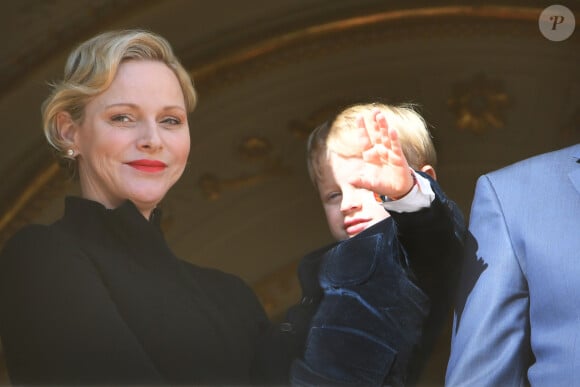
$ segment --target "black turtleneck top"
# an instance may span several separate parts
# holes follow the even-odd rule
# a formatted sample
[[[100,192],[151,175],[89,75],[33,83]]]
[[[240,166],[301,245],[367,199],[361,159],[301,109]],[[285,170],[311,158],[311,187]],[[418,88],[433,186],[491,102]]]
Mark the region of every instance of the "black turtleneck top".
[[[6,245],[0,257],[0,330],[10,378],[16,384],[190,384],[252,384],[258,348],[262,346],[270,325],[261,305],[251,289],[239,278],[216,270],[199,267],[176,258],[167,246],[159,227],[160,211],[154,211],[150,220],[145,219],[131,201],[111,211],[98,203],[70,196],[66,201],[64,217],[50,226],[30,225],[18,232]]]

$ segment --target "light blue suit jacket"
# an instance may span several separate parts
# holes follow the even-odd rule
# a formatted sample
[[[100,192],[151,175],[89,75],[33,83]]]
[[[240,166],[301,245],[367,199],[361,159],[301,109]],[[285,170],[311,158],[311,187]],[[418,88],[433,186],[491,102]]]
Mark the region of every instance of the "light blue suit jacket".
[[[477,184],[470,217],[471,246],[468,250],[455,312],[451,352],[446,378],[446,386],[521,386],[529,382],[533,386],[580,386],[580,143],[568,148],[534,157],[480,177]]]

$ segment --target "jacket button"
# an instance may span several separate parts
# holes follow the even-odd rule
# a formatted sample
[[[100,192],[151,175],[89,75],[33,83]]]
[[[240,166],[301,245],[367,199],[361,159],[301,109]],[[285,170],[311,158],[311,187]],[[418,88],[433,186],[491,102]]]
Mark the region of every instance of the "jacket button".
[[[282,332],[291,332],[294,330],[292,324],[290,323],[283,323],[279,324],[279,330]]]

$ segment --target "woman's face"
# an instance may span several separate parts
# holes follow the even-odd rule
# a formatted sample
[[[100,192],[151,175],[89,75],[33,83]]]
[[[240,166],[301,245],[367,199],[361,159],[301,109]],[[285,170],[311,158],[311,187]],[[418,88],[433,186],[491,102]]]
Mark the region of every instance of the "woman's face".
[[[86,104],[83,122],[74,131],[74,145],[78,154],[79,176],[83,197],[100,202],[108,208],[116,208],[127,199],[131,200],[147,218],[184,171],[190,148],[189,130],[183,93],[177,78],[171,69],[162,62],[143,60],[129,60],[121,64],[110,87]]]

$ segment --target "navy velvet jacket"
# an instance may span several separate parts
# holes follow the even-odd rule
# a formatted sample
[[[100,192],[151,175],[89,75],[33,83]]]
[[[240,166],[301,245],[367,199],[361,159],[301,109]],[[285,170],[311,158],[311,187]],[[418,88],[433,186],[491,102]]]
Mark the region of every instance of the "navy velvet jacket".
[[[296,385],[406,385],[416,383],[422,369],[444,324],[450,315],[452,300],[455,291],[466,230],[463,216],[455,204],[447,198],[436,182],[430,179],[436,197],[430,207],[414,213],[392,213],[390,217],[352,238],[315,251],[304,258],[299,267],[299,276],[304,296],[300,304],[290,309],[288,317],[299,334],[307,336],[303,358],[294,362],[291,371],[291,382]]]
[[[151,221],[147,221],[130,201],[111,211],[96,202],[67,197],[64,217],[51,226],[34,225],[25,227],[9,241],[0,257],[0,330],[10,379],[16,384],[138,385],[143,384],[185,385],[214,384],[253,384],[263,381],[264,369],[260,363],[264,359],[282,362],[275,365],[285,378],[289,362],[279,334],[272,327],[259,301],[250,288],[237,277],[215,270],[198,267],[176,258],[168,247],[159,228],[159,213],[154,211]],[[264,354],[263,350],[282,353],[281,357]]]

